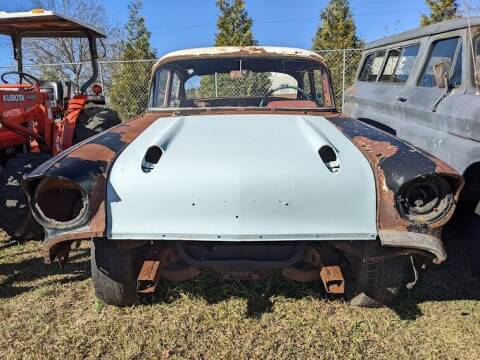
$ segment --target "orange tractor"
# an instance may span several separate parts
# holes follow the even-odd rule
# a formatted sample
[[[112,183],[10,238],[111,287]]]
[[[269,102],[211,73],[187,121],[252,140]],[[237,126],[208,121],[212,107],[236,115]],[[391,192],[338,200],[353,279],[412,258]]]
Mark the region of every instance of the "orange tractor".
[[[114,111],[106,108],[101,86],[95,83],[98,73],[97,39],[105,37],[103,30],[93,26],[50,11],[39,9],[29,12],[7,13],[0,11],[0,34],[10,36],[12,41],[17,70],[0,74],[0,227],[13,238],[22,240],[43,238],[43,230],[30,213],[25,196],[20,186],[23,177],[51,157],[79,142],[121,122]],[[72,87],[70,82],[59,79],[49,80],[39,79],[23,71],[22,42],[23,38],[83,38],[88,40],[92,71],[90,78],[81,86],[77,94],[72,95]],[[13,76],[15,83],[10,80]]]

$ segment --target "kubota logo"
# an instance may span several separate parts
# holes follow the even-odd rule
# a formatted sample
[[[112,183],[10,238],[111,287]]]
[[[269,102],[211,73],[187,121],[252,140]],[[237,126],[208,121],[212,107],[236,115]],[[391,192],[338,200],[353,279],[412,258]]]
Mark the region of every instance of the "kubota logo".
[[[25,98],[23,94],[4,94],[3,97],[3,101],[6,102],[21,102],[25,101]]]

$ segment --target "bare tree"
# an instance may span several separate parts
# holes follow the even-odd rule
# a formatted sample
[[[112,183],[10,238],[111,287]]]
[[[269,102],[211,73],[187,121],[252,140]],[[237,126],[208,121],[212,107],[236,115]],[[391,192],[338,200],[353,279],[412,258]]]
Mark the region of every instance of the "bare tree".
[[[32,72],[43,78],[70,80],[76,90],[88,78],[91,72],[89,48],[88,41],[84,39],[69,38],[39,39],[24,39],[24,46],[26,63],[39,66],[26,67],[26,72]],[[104,29],[108,38],[102,41],[105,51],[99,45],[99,56],[116,57],[116,48],[114,44],[118,42],[120,35],[119,27],[114,25],[109,18],[105,9],[98,0],[32,0],[32,5],[37,8],[41,8],[57,12]],[[44,64],[63,64],[56,66],[40,66]]]

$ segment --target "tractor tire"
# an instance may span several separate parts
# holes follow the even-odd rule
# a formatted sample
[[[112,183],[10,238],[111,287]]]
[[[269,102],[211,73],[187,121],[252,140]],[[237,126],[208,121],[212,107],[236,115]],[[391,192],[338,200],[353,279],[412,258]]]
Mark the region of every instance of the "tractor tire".
[[[128,306],[133,304],[137,298],[137,280],[133,259],[134,249],[119,249],[116,245],[114,241],[102,238],[94,238],[91,249],[91,272],[96,295],[104,304],[119,306]]]
[[[34,218],[29,208],[26,196],[21,186],[21,182],[24,176],[32,171],[51,157],[49,153],[27,153],[25,154],[20,154],[8,160],[5,166],[0,173],[0,227],[13,239],[18,241],[35,240],[42,240],[44,236],[43,228]]]
[[[391,305],[397,297],[404,282],[405,262],[405,257],[388,257],[384,259],[378,259],[386,251],[379,245],[366,244],[364,248],[364,253],[363,258],[352,264],[351,272],[354,278],[350,284],[347,283],[347,293],[346,297],[350,304],[361,307],[376,307],[384,305]],[[373,257],[378,257],[374,260],[367,260]]]
[[[121,123],[121,121],[117,113],[111,109],[99,107],[93,107],[89,108],[82,110],[77,121],[74,134],[74,145],[93,136],[103,131]]]

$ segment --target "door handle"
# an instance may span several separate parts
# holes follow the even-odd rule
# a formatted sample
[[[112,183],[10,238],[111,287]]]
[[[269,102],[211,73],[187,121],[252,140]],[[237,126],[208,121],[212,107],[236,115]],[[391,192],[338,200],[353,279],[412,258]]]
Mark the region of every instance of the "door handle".
[[[404,97],[400,96],[397,96],[396,100],[399,102],[404,102],[408,101],[408,99]]]

